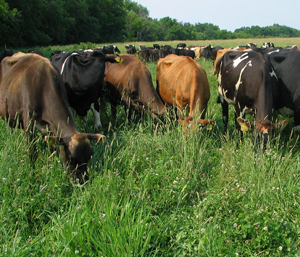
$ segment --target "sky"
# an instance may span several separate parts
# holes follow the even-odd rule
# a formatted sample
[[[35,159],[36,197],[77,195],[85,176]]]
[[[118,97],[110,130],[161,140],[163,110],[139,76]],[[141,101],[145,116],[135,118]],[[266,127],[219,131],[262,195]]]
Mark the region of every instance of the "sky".
[[[136,2],[147,8],[149,12],[149,17],[160,19],[168,16],[171,18],[183,23],[188,22],[192,24],[199,23],[211,23],[218,26],[222,30],[234,31],[235,29],[243,27],[260,26],[260,27],[271,26],[276,23],[276,24],[283,25],[300,30],[300,0],[292,0],[288,2],[285,2],[281,0],[252,0],[248,1],[232,0],[228,1],[220,0],[171,0],[133,0],[131,1]]]

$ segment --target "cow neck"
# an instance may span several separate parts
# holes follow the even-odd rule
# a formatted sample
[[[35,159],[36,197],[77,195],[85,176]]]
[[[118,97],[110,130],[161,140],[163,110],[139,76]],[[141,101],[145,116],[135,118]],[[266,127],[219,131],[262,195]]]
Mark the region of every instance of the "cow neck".
[[[79,55],[79,54],[75,52],[71,54],[64,60],[64,61],[61,68],[60,75],[62,75],[65,67],[66,63],[70,57],[75,55]]]

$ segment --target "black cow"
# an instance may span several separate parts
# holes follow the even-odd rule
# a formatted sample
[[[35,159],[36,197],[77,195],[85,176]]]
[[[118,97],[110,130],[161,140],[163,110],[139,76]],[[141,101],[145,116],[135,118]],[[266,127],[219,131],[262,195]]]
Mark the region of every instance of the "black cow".
[[[171,53],[171,51],[172,47],[169,45],[162,45],[160,50],[159,51],[159,58],[163,58],[169,54]]]
[[[216,67],[216,71],[218,75],[218,81],[219,85],[218,89],[219,93],[220,101],[222,105],[224,128],[227,129],[228,117],[228,104],[235,106],[235,116],[238,117],[237,121],[239,124],[238,128],[243,131],[248,129],[247,122],[244,118],[246,113],[255,113],[256,115],[255,127],[253,131],[257,134],[261,134],[265,145],[269,138],[272,126],[271,122],[272,118],[272,110],[274,105],[274,101],[277,97],[278,91],[278,86],[276,74],[269,63],[265,61],[265,60],[261,54],[251,51],[239,52],[241,51],[228,51],[218,61]]]
[[[269,59],[271,63],[274,68],[279,81],[279,98],[277,102],[276,100],[275,106],[279,113],[283,115],[283,116],[294,117],[294,130],[298,135],[300,131],[300,66],[300,51],[294,51],[280,50],[279,52],[275,52],[269,55]]]
[[[214,61],[216,59],[217,51],[221,49],[223,49],[223,47],[219,46],[213,47],[211,45],[203,47],[203,49],[202,54],[204,58],[213,60]]]
[[[89,109],[91,108],[94,114],[95,120],[95,128],[101,131],[102,127],[99,110],[98,95],[99,86],[104,78],[105,62],[116,62],[116,55],[107,56],[102,52],[98,50],[86,52],[71,52],[56,54],[51,57],[51,61],[58,69],[63,78],[67,93],[70,106],[81,116],[86,116]]]
[[[179,43],[178,45],[177,43],[177,48],[182,49],[186,47],[186,43]]]
[[[132,44],[128,45],[125,45],[126,52],[129,54],[131,54],[135,55],[136,51],[135,45],[130,45]]]
[[[192,58],[193,60],[195,56],[195,52],[193,50],[185,49],[175,48],[177,49],[172,48],[174,49],[171,49],[171,53],[181,56],[188,56]]]
[[[12,56],[14,54],[12,50],[6,49],[4,50],[0,53],[0,63],[5,57]]]
[[[156,50],[160,50],[160,45],[158,44],[153,44],[153,48],[158,49]]]

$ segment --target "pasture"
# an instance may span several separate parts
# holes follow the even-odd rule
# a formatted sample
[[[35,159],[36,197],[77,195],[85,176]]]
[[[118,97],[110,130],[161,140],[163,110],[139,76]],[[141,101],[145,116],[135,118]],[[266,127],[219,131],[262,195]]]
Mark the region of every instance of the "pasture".
[[[217,81],[211,61],[201,59],[199,63],[207,72],[211,93],[206,117],[215,120],[216,124],[211,131],[198,129],[189,133],[188,141],[171,110],[163,122],[155,120],[146,113],[142,121],[128,122],[124,108],[119,107],[116,121],[111,120],[109,103],[101,112],[101,118],[107,141],[103,144],[92,144],[95,153],[88,166],[90,180],[83,186],[72,184],[69,175],[64,169],[57,152],[47,146],[40,134],[37,138],[39,155],[34,171],[30,164],[27,146],[21,130],[10,130],[1,119],[0,127],[0,256],[211,256],[300,256],[300,198],[300,153],[299,142],[291,136],[292,120],[286,129],[273,137],[265,152],[253,147],[250,133],[245,133],[243,142],[239,142],[239,136],[235,128],[233,108],[230,108],[229,131],[224,135],[221,107],[217,102]],[[275,46],[300,45],[300,38],[253,39],[196,41],[189,41],[185,44],[233,47],[253,42],[260,46],[266,41],[274,42]],[[75,118],[80,132],[94,132],[93,116],[90,111],[86,120]],[[76,46],[51,46],[41,49],[48,58],[53,50],[75,50]],[[148,61],[147,66],[156,85],[156,63]],[[154,43],[176,46],[179,41]],[[115,43],[123,54],[125,43]],[[128,42],[135,45],[140,42]],[[145,45],[152,46],[152,41]]]

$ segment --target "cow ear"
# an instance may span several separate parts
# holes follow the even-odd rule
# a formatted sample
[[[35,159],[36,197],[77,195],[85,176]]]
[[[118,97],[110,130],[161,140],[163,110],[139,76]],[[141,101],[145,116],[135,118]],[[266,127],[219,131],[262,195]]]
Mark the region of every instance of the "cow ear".
[[[238,116],[237,121],[241,128],[241,131],[248,131],[250,126],[251,126],[250,122],[248,120],[241,117],[239,117]]]
[[[106,137],[104,135],[98,134],[87,134],[87,138],[91,141],[92,141],[96,140],[97,142],[101,141],[102,143],[106,141]]]
[[[277,123],[274,123],[273,126],[274,129],[279,130],[284,130],[287,126],[289,122],[289,120],[284,120]]]
[[[63,145],[63,142],[62,138],[59,138],[55,136],[45,136],[44,139],[48,144],[49,146],[56,147],[62,145]]]

